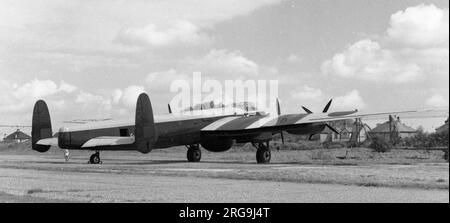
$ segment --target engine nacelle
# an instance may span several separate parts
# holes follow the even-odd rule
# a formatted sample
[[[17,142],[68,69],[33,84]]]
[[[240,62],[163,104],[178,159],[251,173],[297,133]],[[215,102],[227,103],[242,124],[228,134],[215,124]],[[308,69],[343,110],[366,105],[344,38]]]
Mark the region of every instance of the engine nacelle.
[[[223,137],[216,137],[210,136],[212,137],[204,137],[206,138],[202,139],[201,146],[207,150],[211,152],[223,152],[229,150],[233,146],[234,142],[231,138]]]

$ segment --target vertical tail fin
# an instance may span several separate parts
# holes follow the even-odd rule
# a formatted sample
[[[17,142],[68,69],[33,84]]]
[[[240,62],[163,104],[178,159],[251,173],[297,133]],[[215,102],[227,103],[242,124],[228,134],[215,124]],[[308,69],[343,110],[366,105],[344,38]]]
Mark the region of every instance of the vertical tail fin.
[[[47,105],[43,100],[38,100],[35,104],[33,112],[32,123],[32,133],[31,131],[32,139],[32,149],[39,152],[45,152],[49,150],[51,146],[49,145],[40,145],[36,143],[40,140],[48,138],[52,138],[52,128],[49,111]]]
[[[141,93],[143,94],[139,95],[136,107],[135,128],[135,141],[137,150],[143,153],[149,153],[153,148],[157,140],[158,136],[156,130],[152,108],[150,100],[146,93]]]

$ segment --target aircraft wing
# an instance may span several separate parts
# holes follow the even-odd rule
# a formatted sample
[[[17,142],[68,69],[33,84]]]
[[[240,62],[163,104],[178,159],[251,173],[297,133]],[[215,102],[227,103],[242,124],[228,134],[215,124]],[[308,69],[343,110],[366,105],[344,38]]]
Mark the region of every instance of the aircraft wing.
[[[134,144],[133,143],[135,142],[135,138],[134,136],[126,137],[117,137],[109,136],[105,136],[103,137],[92,138],[82,145],[82,148],[88,148],[106,146],[126,145]]]
[[[212,135],[229,135],[272,131],[273,132],[294,129],[303,125],[308,124],[319,123],[360,118],[364,119],[366,118],[383,117],[385,118],[390,115],[402,115],[402,117],[406,117],[410,115],[416,116],[420,114],[425,118],[433,110],[415,111],[387,112],[373,113],[364,113],[356,110],[354,111],[322,113],[296,114],[288,114],[276,116],[262,116],[258,115],[250,116],[228,117],[220,119],[203,128],[201,132]],[[446,113],[442,113],[439,117],[448,117],[448,109]]]

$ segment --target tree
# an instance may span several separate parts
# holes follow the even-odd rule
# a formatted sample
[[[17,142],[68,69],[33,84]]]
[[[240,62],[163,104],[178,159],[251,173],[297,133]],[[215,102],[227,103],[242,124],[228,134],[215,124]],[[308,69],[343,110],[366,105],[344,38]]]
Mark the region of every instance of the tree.
[[[393,145],[389,142],[383,138],[381,137],[374,137],[373,136],[372,141],[369,147],[373,149],[375,151],[380,153],[389,152],[393,147]]]

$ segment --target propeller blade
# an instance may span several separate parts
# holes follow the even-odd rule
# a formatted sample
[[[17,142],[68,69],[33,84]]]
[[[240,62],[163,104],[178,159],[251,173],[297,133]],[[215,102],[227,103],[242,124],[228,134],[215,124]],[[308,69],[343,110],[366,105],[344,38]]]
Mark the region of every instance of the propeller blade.
[[[281,110],[280,105],[278,97],[276,101],[277,105],[277,111],[278,115],[281,115]]]
[[[278,97],[276,101],[277,105],[277,113],[279,117],[281,114],[281,109]],[[280,134],[283,146],[285,143],[283,131],[280,131]]]
[[[171,107],[169,103],[168,105],[168,110],[171,115],[172,112]]]
[[[303,106],[302,105],[303,110],[309,114],[314,113],[311,111],[307,108]]]
[[[325,107],[323,111],[323,113],[329,112],[328,111],[331,105],[332,101],[332,99],[330,99],[330,100]]]
[[[339,134],[339,133],[335,128],[328,124],[325,125],[334,132],[334,133]]]

